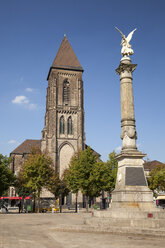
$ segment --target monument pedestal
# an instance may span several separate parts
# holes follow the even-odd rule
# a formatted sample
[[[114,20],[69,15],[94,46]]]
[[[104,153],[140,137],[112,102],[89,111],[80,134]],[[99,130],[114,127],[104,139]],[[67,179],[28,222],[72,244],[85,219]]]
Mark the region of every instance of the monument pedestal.
[[[146,155],[140,152],[136,149],[126,149],[121,151],[121,153],[117,156],[118,162],[118,169],[116,182],[115,189],[112,193],[112,200],[111,209],[115,208],[128,208],[129,210],[133,209],[146,210],[151,210],[155,209],[155,206],[153,202],[153,195],[152,191],[148,188],[147,181],[144,174],[143,162],[142,158]]]

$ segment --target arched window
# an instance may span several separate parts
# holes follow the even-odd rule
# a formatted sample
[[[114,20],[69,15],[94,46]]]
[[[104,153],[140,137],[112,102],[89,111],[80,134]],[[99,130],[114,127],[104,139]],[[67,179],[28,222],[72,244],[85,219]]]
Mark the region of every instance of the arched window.
[[[64,105],[68,105],[70,100],[70,84],[68,80],[65,80],[63,86],[63,101]]]
[[[65,134],[65,123],[64,116],[61,116],[60,119],[60,134]]]
[[[72,120],[71,116],[70,116],[67,121],[67,133],[69,134],[73,134],[73,129]]]

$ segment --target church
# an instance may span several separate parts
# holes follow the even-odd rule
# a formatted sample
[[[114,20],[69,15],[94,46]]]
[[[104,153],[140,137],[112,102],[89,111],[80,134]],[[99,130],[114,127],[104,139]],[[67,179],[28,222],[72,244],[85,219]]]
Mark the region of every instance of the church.
[[[31,147],[36,146],[40,148],[42,152],[47,151],[49,155],[53,160],[54,168],[59,174],[61,177],[65,169],[68,168],[70,160],[74,153],[87,147],[85,143],[84,114],[83,80],[82,79],[83,69],[68,40],[66,36],[64,36],[55,58],[49,70],[47,78],[48,83],[46,101],[45,123],[42,132],[41,140],[33,140],[27,139],[14,150],[10,154],[12,161],[11,168],[13,173],[17,175],[28,154],[30,153]],[[99,153],[94,152],[99,156]]]

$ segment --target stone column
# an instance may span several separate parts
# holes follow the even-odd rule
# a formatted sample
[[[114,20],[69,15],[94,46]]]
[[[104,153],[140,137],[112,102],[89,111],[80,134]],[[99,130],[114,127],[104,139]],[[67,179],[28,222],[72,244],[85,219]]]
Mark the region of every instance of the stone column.
[[[121,59],[119,67],[116,70],[120,76],[121,90],[121,129],[122,149],[119,155],[117,156],[118,164],[117,180],[116,181],[115,189],[112,194],[112,207],[119,208],[128,208],[128,207],[141,209],[145,209],[154,207],[152,201],[153,203],[153,196],[152,192],[148,187],[146,177],[145,179],[143,164],[144,163],[143,158],[146,155],[137,150],[136,143],[137,136],[135,122],[134,105],[132,83],[132,73],[135,69],[136,65],[131,63],[129,56],[125,56]]]
[[[129,57],[123,57],[119,66],[116,70],[119,75],[120,75],[121,87],[121,132],[122,146],[122,150],[132,150],[137,149],[136,146],[136,142],[137,136],[135,123],[134,104],[133,96],[132,81],[132,72],[135,70],[136,66],[135,64],[131,64],[131,61]]]

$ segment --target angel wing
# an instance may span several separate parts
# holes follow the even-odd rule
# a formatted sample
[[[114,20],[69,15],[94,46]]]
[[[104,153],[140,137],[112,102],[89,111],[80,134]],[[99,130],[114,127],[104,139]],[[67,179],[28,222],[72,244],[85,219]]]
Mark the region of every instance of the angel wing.
[[[116,27],[115,27],[120,34],[121,34],[123,39],[126,39],[124,34]]]
[[[132,38],[133,34],[137,29],[136,28],[131,32],[129,33],[126,39],[128,43],[129,43]]]

